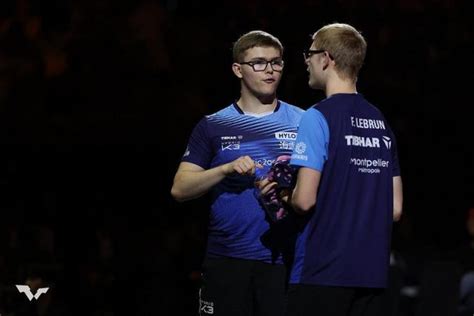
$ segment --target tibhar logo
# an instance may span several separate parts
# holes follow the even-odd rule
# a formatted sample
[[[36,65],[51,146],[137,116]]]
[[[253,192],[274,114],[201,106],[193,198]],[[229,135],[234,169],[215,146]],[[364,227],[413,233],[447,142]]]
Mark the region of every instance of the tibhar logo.
[[[221,140],[236,140],[237,138],[237,136],[221,136]]]
[[[243,136],[242,135],[239,135],[235,136],[221,136],[221,140],[228,140],[226,141],[233,140],[242,140],[243,138]]]
[[[383,138],[383,141],[385,145],[388,148],[386,149],[391,149],[391,145],[392,143],[390,138],[386,136],[381,137]]]
[[[38,300],[41,295],[41,294],[46,293],[49,289],[49,287],[43,288],[38,288],[35,295],[33,295],[29,286],[27,285],[16,285],[17,288],[20,293],[24,293],[30,301],[34,298],[34,299]]]
[[[275,134],[275,138],[279,140],[296,140],[297,134],[298,133],[292,132],[276,132]]]
[[[345,137],[347,145],[348,146],[369,147],[374,148],[380,148],[380,143],[378,138],[374,137],[364,137],[352,135],[346,135]]]

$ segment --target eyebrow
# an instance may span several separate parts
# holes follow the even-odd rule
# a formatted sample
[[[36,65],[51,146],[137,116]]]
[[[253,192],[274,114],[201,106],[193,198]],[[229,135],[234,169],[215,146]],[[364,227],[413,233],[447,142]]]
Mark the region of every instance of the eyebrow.
[[[252,61],[270,61],[281,60],[282,58],[280,55],[279,57],[275,57],[268,60],[266,58],[262,57],[256,57],[249,59]]]

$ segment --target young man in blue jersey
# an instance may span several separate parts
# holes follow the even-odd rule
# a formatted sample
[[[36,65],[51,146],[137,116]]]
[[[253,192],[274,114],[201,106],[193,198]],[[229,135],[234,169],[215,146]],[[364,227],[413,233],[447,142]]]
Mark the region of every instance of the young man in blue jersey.
[[[171,192],[176,200],[183,201],[199,197],[209,192],[212,199],[207,248],[203,268],[203,280],[200,292],[200,314],[221,316],[268,315],[283,315],[284,310],[286,270],[281,257],[275,254],[271,246],[264,242],[264,236],[272,228],[255,191],[256,174],[265,174],[278,156],[292,153],[297,127],[303,110],[277,99],[276,94],[284,66],[283,58],[283,46],[277,38],[263,31],[252,31],[240,37],[234,44],[232,71],[240,81],[241,91],[238,100],[219,111],[202,119],[193,130],[186,150],[176,174]]]
[[[402,188],[395,137],[382,113],[357,92],[356,81],[366,53],[366,41],[356,29],[349,25],[336,23],[324,26],[313,35],[311,48],[304,55],[309,75],[309,87],[324,90],[326,98],[306,111],[301,120],[294,151],[291,157],[291,165],[298,168],[296,185],[291,194],[285,197],[295,211],[305,217],[306,223],[297,240],[288,296],[287,316],[344,315],[384,315],[381,304],[383,290],[387,285],[392,223],[400,218],[402,206]],[[262,194],[277,184],[263,181],[261,185]]]

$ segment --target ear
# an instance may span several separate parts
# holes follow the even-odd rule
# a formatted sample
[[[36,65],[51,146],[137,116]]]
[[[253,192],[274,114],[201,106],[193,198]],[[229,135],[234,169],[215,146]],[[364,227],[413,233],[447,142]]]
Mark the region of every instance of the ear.
[[[324,56],[323,70],[326,70],[330,64],[334,69],[335,63],[335,61],[332,57],[327,51],[326,53],[325,51]]]
[[[242,79],[243,76],[241,72],[241,65],[237,63],[233,63],[232,66],[232,70],[235,75],[239,78]]]

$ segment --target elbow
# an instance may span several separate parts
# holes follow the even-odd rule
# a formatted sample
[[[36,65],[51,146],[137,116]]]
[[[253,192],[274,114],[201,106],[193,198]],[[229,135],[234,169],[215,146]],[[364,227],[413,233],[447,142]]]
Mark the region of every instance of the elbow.
[[[402,181],[400,176],[398,176],[393,178],[393,189],[394,187],[393,196],[393,219],[395,222],[399,221],[402,215],[403,203],[403,198]]]
[[[393,221],[398,222],[401,218],[403,211],[402,203],[402,199],[401,197],[399,198],[394,200],[393,211]]]
[[[176,200],[178,202],[184,202],[186,199],[185,195],[183,194],[182,190],[178,190],[180,189],[175,186],[177,185],[173,185],[171,189],[171,195],[175,201]]]
[[[398,222],[401,218],[402,214],[402,210],[401,207],[395,207],[393,211],[393,221]]]
[[[302,199],[297,197],[292,200],[292,205],[295,211],[300,214],[306,214],[311,211],[314,207],[316,203],[316,201],[312,199]]]

